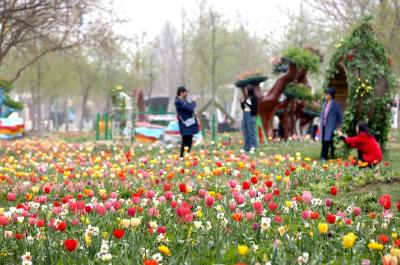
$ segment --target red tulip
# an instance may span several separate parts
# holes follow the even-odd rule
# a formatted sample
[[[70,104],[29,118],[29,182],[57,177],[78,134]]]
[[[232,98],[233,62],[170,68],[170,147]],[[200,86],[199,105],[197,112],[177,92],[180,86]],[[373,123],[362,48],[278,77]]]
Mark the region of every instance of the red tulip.
[[[277,215],[276,217],[275,215],[274,221],[277,223],[282,223],[283,222],[283,218],[281,216]]]
[[[333,185],[330,189],[330,192],[332,196],[336,196],[338,192],[338,188],[334,186]]]
[[[85,209],[86,213],[90,213],[92,210],[91,206],[87,206],[89,205],[85,206]]]
[[[248,190],[250,187],[250,183],[246,181],[245,180],[242,184],[242,185],[243,190]]]
[[[180,183],[179,186],[179,191],[183,193],[187,193],[187,189],[186,184],[182,183]]]
[[[38,221],[37,221],[36,225],[38,226],[36,227],[44,227],[45,225],[45,220],[43,219]]]
[[[319,213],[317,212],[311,212],[310,216],[311,218],[311,219],[315,220],[319,218]]]
[[[380,235],[376,238],[378,238],[378,240],[380,243],[385,245],[386,244],[389,242],[389,238],[385,235]]]
[[[160,234],[165,234],[167,229],[165,228],[167,227],[162,226],[158,226],[157,229],[157,233]]]
[[[22,234],[16,233],[15,236],[15,238],[19,240],[24,238],[26,237]]]
[[[124,235],[124,230],[122,229],[114,229],[113,232],[114,237],[116,237],[118,239],[122,238]]]
[[[396,206],[398,210],[399,212],[400,210],[400,201],[398,201]]]
[[[171,189],[171,184],[167,183],[164,183],[164,191],[170,191]]]
[[[378,201],[379,201],[379,204],[387,210],[391,208],[391,196],[389,194],[385,194],[380,197]]]
[[[334,214],[328,213],[328,215],[326,217],[327,222],[331,224],[334,224],[336,220],[336,216]]]
[[[57,227],[59,231],[65,231],[67,227],[67,224],[65,222],[61,221],[58,225]]]
[[[273,193],[275,196],[279,196],[280,194],[280,190],[279,189],[275,189],[273,192]]]
[[[145,260],[144,263],[144,265],[158,265],[158,262],[155,260]]]
[[[64,241],[64,245],[67,251],[68,250],[70,252],[75,251],[78,245],[78,240],[72,239],[67,239]]]
[[[277,209],[278,205],[278,204],[272,201],[268,203],[268,209],[271,211],[275,211]]]
[[[272,187],[273,183],[272,181],[266,181],[265,184],[268,188]]]
[[[251,178],[251,183],[254,185],[258,183],[258,181],[257,176],[256,178],[255,176]]]

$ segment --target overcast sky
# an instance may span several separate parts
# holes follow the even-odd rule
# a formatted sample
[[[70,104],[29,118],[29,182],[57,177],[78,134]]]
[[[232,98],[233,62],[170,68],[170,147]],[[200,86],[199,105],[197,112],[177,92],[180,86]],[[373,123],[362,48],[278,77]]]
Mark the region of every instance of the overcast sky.
[[[145,31],[150,39],[159,34],[163,25],[168,21],[172,23],[175,27],[179,29],[181,22],[181,11],[183,6],[190,16],[191,10],[197,9],[199,0],[115,0],[115,10],[119,16],[128,20],[128,24],[120,25],[116,28],[117,32],[131,37],[138,33]],[[280,35],[283,31],[283,27],[289,22],[287,16],[282,14],[288,10],[292,13],[297,13],[299,9],[301,0],[209,0],[208,3],[216,10],[223,14],[232,21],[236,20],[239,12],[248,25],[249,30],[259,35],[269,32]]]

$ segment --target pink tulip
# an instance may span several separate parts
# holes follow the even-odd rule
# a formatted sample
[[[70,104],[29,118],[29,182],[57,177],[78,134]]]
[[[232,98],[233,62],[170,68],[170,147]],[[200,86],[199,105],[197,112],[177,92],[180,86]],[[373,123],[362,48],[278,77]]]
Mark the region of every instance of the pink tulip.
[[[236,203],[232,202],[229,204],[229,208],[232,212],[236,207]]]
[[[189,209],[186,207],[178,207],[176,211],[176,212],[179,217],[183,217],[188,214],[190,213],[190,209]]]
[[[109,201],[108,201],[103,205],[108,209],[110,209],[112,207],[112,203]]]
[[[330,207],[332,204],[332,200],[330,198],[326,198],[328,199],[325,199],[325,203],[326,207]]]
[[[159,212],[156,208],[152,207],[153,208],[149,208],[148,211],[148,215],[151,216],[158,216],[159,214]]]
[[[186,214],[184,217],[185,224],[186,223],[191,223],[193,220],[193,215],[191,214]]]
[[[28,221],[29,225],[35,225],[37,223],[37,219],[35,218],[28,218]]]
[[[7,200],[10,201],[15,201],[16,199],[16,194],[11,192],[10,191],[7,195]]]
[[[106,214],[107,210],[105,206],[99,205],[96,210],[98,215],[102,216]]]
[[[4,226],[8,225],[9,221],[9,219],[5,216],[1,215],[3,216],[0,216],[0,226]]]
[[[237,182],[234,180],[230,180],[229,183],[230,188],[235,188],[237,186]]]
[[[251,190],[249,192],[249,197],[251,198],[255,198],[257,193],[255,192],[257,191]]]
[[[158,196],[158,201],[161,202],[165,202],[166,200],[165,196],[160,196],[159,198]]]
[[[245,197],[241,195],[238,195],[236,199],[237,204],[240,205],[244,203],[245,203]]]
[[[310,203],[312,199],[312,193],[309,191],[304,191],[302,195],[302,198],[305,203]]]
[[[141,198],[138,196],[133,196],[132,200],[134,204],[138,204],[140,202]]]
[[[263,210],[263,204],[261,202],[257,201],[253,203],[253,206],[254,210],[258,213],[256,214],[261,214]]]
[[[73,201],[70,201],[69,204],[69,209],[72,213],[76,213],[77,209],[77,203]]]
[[[247,212],[249,213],[246,213],[246,219],[250,221],[251,220],[255,219],[255,214],[251,212]]]
[[[273,194],[271,193],[266,193],[264,196],[264,201],[267,202],[271,200],[272,200],[273,196]]]
[[[361,209],[360,207],[355,207],[353,211],[354,215],[357,216],[361,215],[362,210]]]
[[[79,224],[79,220],[78,219],[74,219],[71,223],[74,227],[75,226]]]
[[[308,210],[306,210],[302,212],[302,218],[306,220],[306,219],[310,218],[310,211]]]
[[[85,206],[85,201],[78,201],[76,202],[77,204],[77,208],[80,210],[84,210]]]
[[[206,207],[212,207],[214,203],[214,200],[211,196],[207,196],[206,199]]]
[[[200,189],[199,192],[199,196],[203,198],[206,196],[207,192],[206,190],[202,189]]]
[[[129,208],[127,212],[128,214],[129,215],[127,216],[134,217],[136,213],[136,209],[134,208]]]
[[[119,196],[118,195],[116,192],[111,192],[110,194],[110,198],[115,199]]]
[[[39,196],[38,201],[39,203],[44,204],[47,202],[47,196],[43,195],[41,196]]]
[[[151,190],[150,190],[146,193],[146,197],[149,199],[152,199],[155,195],[155,191]]]
[[[60,214],[62,210],[61,207],[52,207],[52,212],[56,214],[57,215],[59,215]]]
[[[165,193],[165,197],[167,200],[171,200],[173,196],[173,193],[170,191],[166,191]]]

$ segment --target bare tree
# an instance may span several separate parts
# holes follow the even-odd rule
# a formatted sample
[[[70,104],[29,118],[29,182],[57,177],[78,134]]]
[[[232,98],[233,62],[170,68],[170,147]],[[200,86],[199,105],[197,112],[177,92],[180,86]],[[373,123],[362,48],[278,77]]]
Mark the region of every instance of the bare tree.
[[[0,69],[1,71],[6,57],[14,48],[20,52],[24,52],[27,47],[33,44],[41,48],[39,52],[28,61],[21,65],[17,71],[12,74],[10,80],[13,82],[18,79],[23,71],[49,52],[71,48],[82,43],[91,36],[97,34],[97,30],[102,22],[93,12],[97,12],[97,16],[101,13],[99,6],[101,1],[89,0],[0,0]],[[84,18],[98,23],[83,23]]]

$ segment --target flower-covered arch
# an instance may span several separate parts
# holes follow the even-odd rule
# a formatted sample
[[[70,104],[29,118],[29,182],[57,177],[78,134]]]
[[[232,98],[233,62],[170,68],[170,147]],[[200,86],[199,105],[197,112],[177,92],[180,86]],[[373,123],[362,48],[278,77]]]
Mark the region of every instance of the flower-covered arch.
[[[336,50],[332,57],[327,71],[325,77],[324,87],[334,86],[337,91],[336,98],[344,110],[344,115],[343,130],[350,135],[354,135],[356,123],[361,120],[367,121],[372,133],[383,147],[386,144],[391,121],[391,114],[390,107],[393,98],[393,94],[396,84],[396,80],[391,68],[391,61],[387,56],[384,48],[376,39],[372,28],[370,24],[371,17],[366,17],[350,36],[336,44]]]

